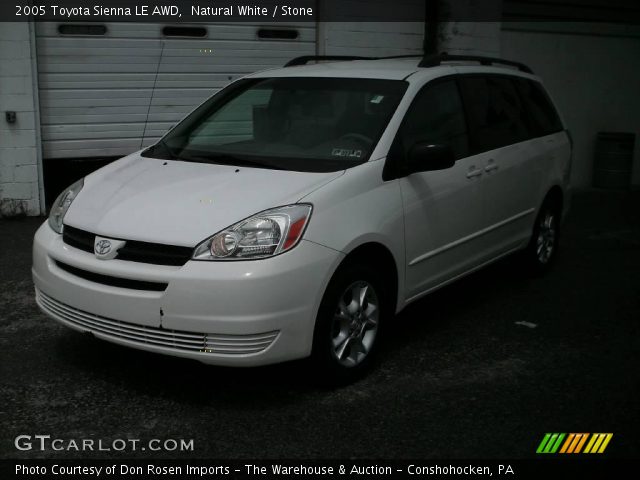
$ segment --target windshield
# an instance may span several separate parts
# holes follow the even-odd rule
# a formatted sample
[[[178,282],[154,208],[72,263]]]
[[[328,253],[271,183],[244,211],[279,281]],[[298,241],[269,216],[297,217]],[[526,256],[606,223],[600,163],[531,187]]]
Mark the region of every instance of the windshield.
[[[142,156],[187,161],[219,163],[301,171],[332,171],[345,169],[367,161],[406,89],[407,82],[396,80],[288,77],[249,79],[235,82],[203,104],[174,128],[159,142],[145,151]]]

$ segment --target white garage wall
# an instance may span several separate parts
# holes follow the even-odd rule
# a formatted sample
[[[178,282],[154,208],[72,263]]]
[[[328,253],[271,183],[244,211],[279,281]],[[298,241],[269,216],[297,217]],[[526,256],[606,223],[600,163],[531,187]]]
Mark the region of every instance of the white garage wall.
[[[545,31],[541,23],[528,25],[524,24],[502,27],[511,29],[502,31],[502,56],[527,63],[543,80],[559,108],[573,136],[575,145],[572,175],[572,185],[579,187],[591,186],[595,142],[598,131],[617,131],[632,132],[636,134],[633,183],[640,184],[640,47],[640,32],[628,27],[613,27],[563,24],[555,24]]]
[[[34,98],[33,69],[35,62],[31,39],[31,24],[24,22],[0,22],[0,112],[2,116],[0,120],[0,217],[27,214],[36,215],[41,212],[39,184],[40,170],[38,150],[36,99]],[[5,111],[15,111],[17,122],[10,125],[5,119]]]
[[[257,38],[257,31],[262,26],[269,28],[269,24],[200,24],[209,31],[206,38],[186,38],[162,37],[163,24],[108,23],[106,36],[65,36],[58,33],[58,23],[39,23],[37,27],[37,44],[43,153],[44,159],[118,156],[127,154],[140,148],[144,132],[144,146],[153,143],[170,127],[201,102],[238,77],[254,71],[282,65],[295,56],[314,54],[316,50],[315,23],[296,25],[278,23],[277,28],[294,28],[300,33],[296,40],[266,40]]]

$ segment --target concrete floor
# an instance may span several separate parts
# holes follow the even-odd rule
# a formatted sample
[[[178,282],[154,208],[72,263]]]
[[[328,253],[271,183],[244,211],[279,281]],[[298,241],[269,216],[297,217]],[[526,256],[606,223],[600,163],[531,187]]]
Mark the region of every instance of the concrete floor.
[[[547,277],[534,279],[522,276],[512,258],[504,260],[410,306],[389,327],[379,366],[360,383],[332,391],[314,385],[301,362],[250,370],[223,369],[123,348],[77,334],[46,318],[35,306],[30,272],[32,236],[42,219],[0,221],[0,458],[69,457],[68,453],[15,451],[14,437],[21,434],[47,434],[63,438],[194,438],[194,453],[164,455],[182,458],[315,458],[358,457],[395,459],[408,458],[496,458],[531,457],[545,432],[614,432],[606,456],[638,458],[640,447],[640,193],[605,193],[592,191],[576,196],[556,267]],[[536,329],[515,323],[521,321],[533,323]],[[128,453],[120,458],[150,454]],[[110,454],[86,454],[106,458]]]

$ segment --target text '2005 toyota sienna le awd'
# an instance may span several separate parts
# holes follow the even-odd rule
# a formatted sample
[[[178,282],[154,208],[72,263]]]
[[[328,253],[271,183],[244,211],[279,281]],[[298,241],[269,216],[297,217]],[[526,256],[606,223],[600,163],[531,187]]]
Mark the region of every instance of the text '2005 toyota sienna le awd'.
[[[34,240],[33,269],[37,303],[46,314],[65,325],[126,346],[228,366],[262,365],[311,356],[322,373],[339,380],[353,379],[371,363],[385,323],[410,302],[505,255],[520,249],[532,269],[545,270],[556,254],[560,223],[569,206],[570,137],[539,79],[523,64],[494,59],[442,56],[420,58],[372,59],[319,62],[317,57],[296,58],[283,68],[256,73],[234,82],[198,107],[153,146],[113,162],[66,189],[54,203],[48,221],[39,228]]]

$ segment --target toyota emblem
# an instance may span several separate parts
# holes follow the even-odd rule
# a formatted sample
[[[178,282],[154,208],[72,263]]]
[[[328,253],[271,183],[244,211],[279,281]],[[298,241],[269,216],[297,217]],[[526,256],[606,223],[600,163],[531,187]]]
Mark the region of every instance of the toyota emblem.
[[[102,256],[108,254],[111,250],[112,246],[110,240],[103,239],[97,242],[96,243],[94,249],[95,249],[95,253]]]

